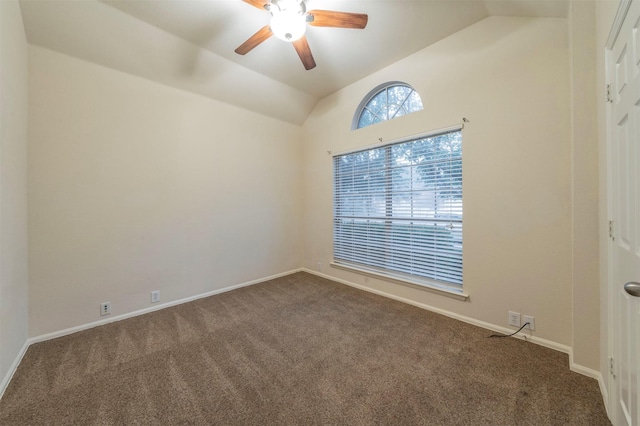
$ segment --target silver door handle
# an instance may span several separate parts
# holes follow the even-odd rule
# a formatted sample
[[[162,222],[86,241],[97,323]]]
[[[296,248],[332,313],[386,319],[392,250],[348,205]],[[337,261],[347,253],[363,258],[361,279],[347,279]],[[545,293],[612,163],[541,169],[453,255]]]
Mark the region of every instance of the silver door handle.
[[[624,285],[624,290],[630,295],[636,297],[640,297],[640,283],[634,282],[629,282]]]

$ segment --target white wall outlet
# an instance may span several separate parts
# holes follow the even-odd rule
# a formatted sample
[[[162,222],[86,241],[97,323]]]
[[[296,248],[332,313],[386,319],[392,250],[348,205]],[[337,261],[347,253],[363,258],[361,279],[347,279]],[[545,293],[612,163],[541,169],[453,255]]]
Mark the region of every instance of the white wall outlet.
[[[526,329],[533,330],[531,331],[535,330],[535,318],[532,316],[523,315],[523,322],[524,324],[528,323],[528,325],[524,328]]]
[[[151,303],[155,303],[160,301],[160,291],[158,290],[151,292]]]
[[[111,314],[111,303],[109,302],[104,302],[100,304],[100,315],[103,316]]]
[[[511,311],[509,311],[508,314],[508,323],[510,326],[519,327],[521,326],[521,320],[520,313]]]

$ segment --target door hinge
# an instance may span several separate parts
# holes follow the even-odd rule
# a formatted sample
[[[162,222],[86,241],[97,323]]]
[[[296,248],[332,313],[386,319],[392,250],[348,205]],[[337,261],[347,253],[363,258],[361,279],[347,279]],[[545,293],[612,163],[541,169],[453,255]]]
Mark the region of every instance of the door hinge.
[[[610,373],[613,377],[614,378],[616,377],[615,372],[614,366],[615,366],[614,362],[614,358],[612,357],[610,357],[609,360],[609,367]]]
[[[610,237],[612,241],[615,241],[615,239],[613,225],[613,220],[609,220],[608,222],[609,228],[609,239]]]
[[[611,103],[613,102],[613,99],[611,95],[611,84],[607,84],[606,87],[606,102]]]

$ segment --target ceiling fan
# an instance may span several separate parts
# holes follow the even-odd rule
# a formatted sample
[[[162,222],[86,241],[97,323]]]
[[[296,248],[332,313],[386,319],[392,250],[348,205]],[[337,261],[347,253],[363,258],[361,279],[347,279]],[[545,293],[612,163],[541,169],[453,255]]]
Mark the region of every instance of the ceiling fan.
[[[316,64],[305,36],[306,24],[321,27],[364,29],[368,21],[368,14],[354,13],[324,10],[312,10],[307,12],[304,0],[242,0],[255,7],[268,11],[272,16],[270,23],[259,30],[236,49],[236,53],[244,55],[273,35],[281,39],[292,43],[306,70],[314,68]]]

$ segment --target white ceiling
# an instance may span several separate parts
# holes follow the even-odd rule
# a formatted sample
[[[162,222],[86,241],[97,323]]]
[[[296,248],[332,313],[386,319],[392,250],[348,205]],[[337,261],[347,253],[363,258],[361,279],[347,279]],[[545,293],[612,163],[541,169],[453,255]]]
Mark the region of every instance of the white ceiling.
[[[233,50],[260,28],[269,23],[269,13],[237,0],[20,0],[28,43],[55,50],[68,55],[164,84],[186,90],[296,124],[302,124],[318,100],[439,40],[489,16],[497,15],[566,18],[569,0],[306,0],[307,8],[366,13],[370,18],[365,30],[308,27],[306,36],[318,67],[306,72],[292,45],[272,37],[244,56],[237,55]]]

